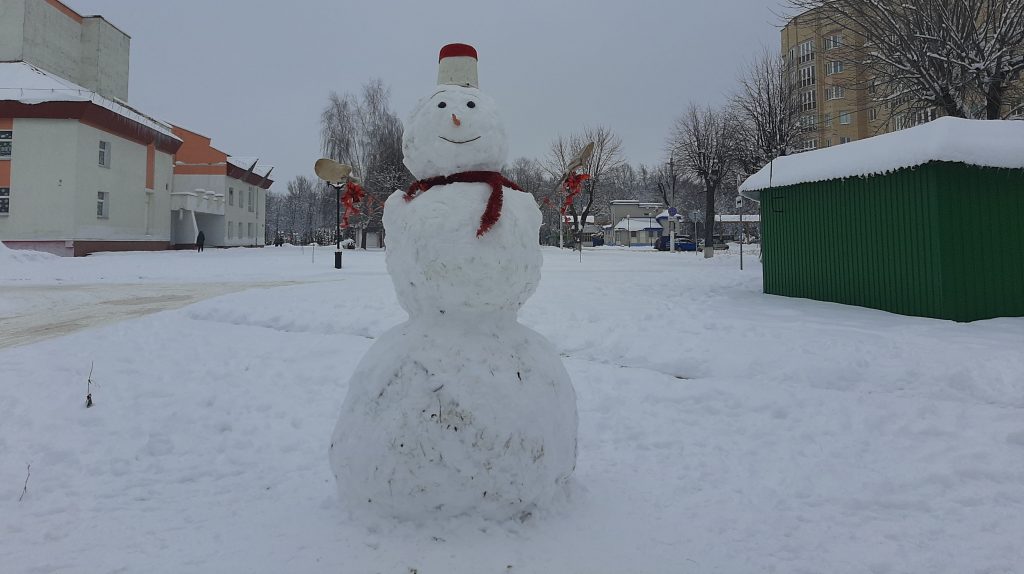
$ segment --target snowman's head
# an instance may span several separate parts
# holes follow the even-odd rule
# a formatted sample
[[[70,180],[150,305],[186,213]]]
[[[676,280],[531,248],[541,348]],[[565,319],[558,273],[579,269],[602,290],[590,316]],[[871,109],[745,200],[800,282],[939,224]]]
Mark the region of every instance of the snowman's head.
[[[507,143],[503,124],[494,101],[476,88],[450,85],[439,85],[433,94],[419,102],[406,124],[403,136],[404,162],[414,176],[420,179],[466,171],[499,171],[504,164],[507,154]]]

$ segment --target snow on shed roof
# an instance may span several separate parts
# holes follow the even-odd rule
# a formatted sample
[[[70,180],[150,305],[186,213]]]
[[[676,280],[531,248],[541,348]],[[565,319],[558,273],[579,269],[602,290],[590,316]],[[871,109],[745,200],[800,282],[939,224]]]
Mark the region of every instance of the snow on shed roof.
[[[972,165],[1002,168],[1024,168],[1024,121],[1008,120],[971,120],[949,117],[943,117],[918,126],[836,146],[779,158],[748,178],[740,187],[741,194],[755,200],[759,199],[759,191],[767,188],[811,182],[875,175],[924,164],[933,161],[959,162]]]
[[[173,135],[170,125],[150,117],[127,105],[105,98],[90,90],[25,62],[0,62],[0,100],[15,101],[27,104],[37,104],[51,102],[89,102],[109,110],[123,117],[143,125],[179,141],[181,140]]]

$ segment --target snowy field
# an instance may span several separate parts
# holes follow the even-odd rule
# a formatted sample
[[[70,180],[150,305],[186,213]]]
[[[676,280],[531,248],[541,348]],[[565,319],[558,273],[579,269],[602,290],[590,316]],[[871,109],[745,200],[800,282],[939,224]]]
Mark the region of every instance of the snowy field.
[[[296,247],[98,255],[73,260],[0,251],[0,334],[0,448],[0,572],[509,574],[514,573],[1024,573],[1024,318],[998,319],[966,324],[907,317],[854,307],[763,295],[756,256],[739,272],[736,246],[708,261],[693,254],[600,248],[578,255],[547,248],[541,287],[520,314],[521,322],[546,335],[562,354],[579,396],[579,460],[569,499],[522,522],[491,523],[467,519],[410,524],[356,521],[338,504],[326,452],[350,372],[376,336],[405,319],[384,268],[384,252],[345,251],[345,270],[331,270],[331,250]],[[93,367],[95,408],[83,408],[90,363]]]

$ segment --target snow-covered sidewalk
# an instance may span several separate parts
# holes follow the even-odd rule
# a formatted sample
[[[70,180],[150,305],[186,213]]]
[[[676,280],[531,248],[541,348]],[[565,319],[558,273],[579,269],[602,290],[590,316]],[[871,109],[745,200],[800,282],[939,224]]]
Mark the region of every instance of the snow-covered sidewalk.
[[[356,523],[338,506],[326,450],[351,370],[376,336],[403,319],[379,252],[345,252],[345,270],[331,270],[330,251],[293,248],[179,253],[103,255],[74,260],[48,258],[0,262],[0,286],[49,285],[54,309],[84,301],[81,288],[55,289],[54,284],[138,283],[152,287],[172,283],[298,283],[290,286],[236,291],[184,307],[0,351],[0,570],[15,572],[338,572],[435,573],[914,572],[1017,572],[1024,556],[1024,318],[959,324],[762,294],[755,255],[740,273],[735,249],[707,261],[692,254],[597,248],[578,255],[546,248],[542,285],[520,315],[522,322],[546,335],[561,351],[580,398],[579,460],[571,498],[523,522],[497,524],[468,520],[420,524]],[[25,313],[27,299],[14,297],[0,306],[0,330],[8,330],[5,318]],[[85,410],[86,374],[93,363],[96,407]]]

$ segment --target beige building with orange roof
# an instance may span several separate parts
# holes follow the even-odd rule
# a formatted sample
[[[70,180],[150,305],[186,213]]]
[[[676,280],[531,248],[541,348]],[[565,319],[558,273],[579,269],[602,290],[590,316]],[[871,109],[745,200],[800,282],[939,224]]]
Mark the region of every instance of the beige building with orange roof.
[[[273,182],[270,178],[273,167],[261,165],[256,158],[233,157],[212,146],[211,138],[175,125],[172,132],[184,142],[176,155],[174,170],[174,184],[171,196],[172,224],[172,244],[176,247],[192,247],[199,230],[203,231],[209,246],[261,246],[265,244],[265,218],[266,194]]]

